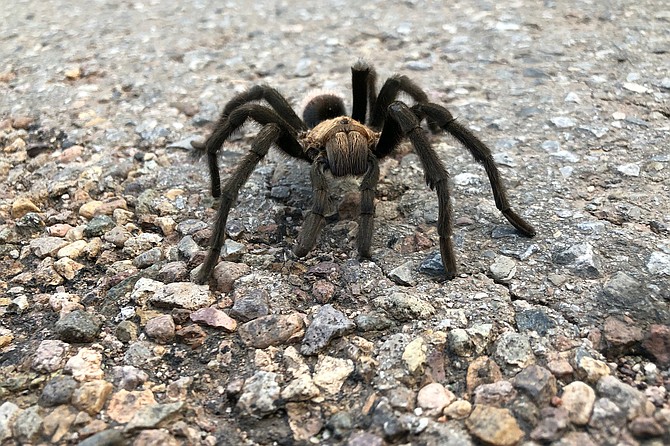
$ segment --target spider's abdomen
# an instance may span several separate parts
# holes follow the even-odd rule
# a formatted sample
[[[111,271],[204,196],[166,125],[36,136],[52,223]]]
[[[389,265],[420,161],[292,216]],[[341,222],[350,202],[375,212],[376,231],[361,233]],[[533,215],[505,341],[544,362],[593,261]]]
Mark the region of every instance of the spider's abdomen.
[[[335,176],[362,175],[367,171],[370,152],[371,148],[375,145],[379,135],[357,121],[345,116],[341,116],[320,123],[310,131],[306,137],[306,147],[317,148],[321,150],[325,149],[330,171]]]

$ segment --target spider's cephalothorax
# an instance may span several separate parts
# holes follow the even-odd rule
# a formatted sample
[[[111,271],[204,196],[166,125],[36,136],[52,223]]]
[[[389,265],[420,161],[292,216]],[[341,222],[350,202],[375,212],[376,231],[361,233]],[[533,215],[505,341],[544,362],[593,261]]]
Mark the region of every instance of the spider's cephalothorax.
[[[258,163],[274,145],[289,155],[312,164],[310,175],[314,195],[312,209],[306,218],[294,249],[296,256],[305,256],[313,247],[324,224],[329,195],[328,170],[334,176],[361,176],[361,212],[358,237],[358,252],[363,257],[369,257],[373,232],[374,198],[379,176],[379,160],[391,154],[402,140],[409,139],[421,161],[428,186],[436,191],[438,200],[438,216],[437,229],[443,265],[447,279],[455,277],[456,265],[451,238],[452,222],[448,183],[448,172],[431,145],[420,123],[424,118],[432,132],[447,131],[466,147],[484,167],[490,180],[496,206],[513,226],[524,235],[533,237],[535,229],[512,210],[489,148],[465,127],[458,123],[447,109],[429,101],[424,91],[405,76],[397,75],[388,79],[377,94],[375,70],[360,61],[352,67],[353,102],[351,116],[347,116],[342,98],[331,94],[322,94],[308,101],[301,120],[283,96],[270,86],[258,85],[236,96],[227,103],[212,133],[204,144],[196,146],[207,152],[213,196],[221,199],[208,254],[195,279],[201,283],[207,282],[218,260],[224,240],[228,214],[238,194]],[[222,188],[220,182],[217,154],[223,143],[250,118],[262,126],[252,143],[250,150]],[[413,98],[413,106],[397,100],[401,91]],[[269,105],[261,105],[256,101],[264,101]]]
[[[334,176],[341,176],[352,175],[359,176],[364,174],[368,167],[368,159],[378,140],[380,135],[357,121],[345,116],[335,117],[321,122],[301,137],[300,141],[308,155],[313,150],[317,152],[325,150],[329,169]]]

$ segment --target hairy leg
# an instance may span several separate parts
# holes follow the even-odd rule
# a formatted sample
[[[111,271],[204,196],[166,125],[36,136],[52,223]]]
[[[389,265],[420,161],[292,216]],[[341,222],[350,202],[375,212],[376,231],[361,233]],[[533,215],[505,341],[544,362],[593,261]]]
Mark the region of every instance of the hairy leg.
[[[375,69],[362,61],[358,61],[351,69],[352,73],[352,96],[353,104],[351,117],[357,121],[362,123],[366,122],[367,109],[369,103],[371,115],[376,103],[376,74]]]
[[[328,182],[325,173],[327,162],[325,158],[319,157],[313,162],[310,175],[313,191],[313,205],[311,211],[307,216],[293,251],[296,256],[303,257],[309,253],[313,248],[325,222],[325,214],[328,209],[330,200]]]
[[[402,137],[407,137],[412,144],[423,165],[427,185],[432,189],[436,190],[438,199],[438,218],[437,229],[442,260],[445,270],[447,279],[454,279],[457,270],[452,240],[452,214],[448,183],[448,173],[442,162],[430,144],[420,124],[420,120],[408,106],[401,102],[393,102],[388,109],[388,116],[379,143],[389,144],[385,141],[391,142],[398,140]]]
[[[374,200],[376,189],[380,173],[378,159],[371,154],[368,158],[368,168],[360,184],[361,198],[361,212],[359,225],[358,242],[358,250],[361,257],[367,258],[371,257],[371,246],[373,233],[375,208],[374,210]]]
[[[233,174],[227,181],[221,192],[221,199],[212,236],[210,242],[210,248],[206,258],[196,278],[196,282],[203,284],[207,282],[215,266],[218,262],[221,249],[225,239],[225,234],[228,215],[237,198],[239,191],[246,182],[257,165],[267,154],[271,146],[278,138],[282,132],[281,128],[275,123],[267,123],[260,131],[252,143],[250,151],[244,158]]]
[[[496,206],[512,225],[525,236],[531,237],[536,234],[535,229],[521,217],[512,210],[508,200],[506,190],[502,182],[499,171],[492,156],[490,149],[468,129],[459,123],[455,119],[447,109],[437,104],[428,103],[415,105],[412,109],[418,117],[425,116],[435,122],[443,129],[451,134],[469,150],[477,162],[484,166],[491,185]]]
[[[227,118],[218,121],[212,133],[206,141],[204,147],[207,154],[210,174],[212,195],[218,198],[221,194],[221,188],[217,154],[224,142],[249,119],[253,120],[261,125],[276,124],[282,132],[275,142],[278,147],[291,156],[310,161],[295,137],[296,130],[274,111],[267,107],[256,104],[244,104],[234,109]]]
[[[425,92],[416,84],[406,76],[402,75],[395,75],[386,80],[379,93],[374,108],[371,108],[370,127],[377,129],[383,125],[386,119],[389,107],[393,102],[397,100],[399,93],[403,92],[409,95],[417,103],[428,103],[428,98]],[[439,129],[432,120],[428,119],[428,125],[431,131],[435,133]]]
[[[234,97],[226,104],[219,120],[225,120],[236,109],[241,106],[250,102],[265,100],[277,114],[281,116],[289,125],[298,130],[306,130],[306,126],[294,111],[286,99],[275,89],[267,85],[255,85],[246,91],[239,94]]]

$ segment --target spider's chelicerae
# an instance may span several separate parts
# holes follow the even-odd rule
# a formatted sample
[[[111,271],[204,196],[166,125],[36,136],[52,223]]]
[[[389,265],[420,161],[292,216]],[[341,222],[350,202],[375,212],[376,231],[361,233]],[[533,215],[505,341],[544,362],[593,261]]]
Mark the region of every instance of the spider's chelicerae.
[[[204,144],[194,145],[207,153],[211,180],[212,196],[221,198],[208,254],[196,277],[198,283],[206,283],[218,261],[224,240],[228,214],[241,189],[258,163],[263,159],[273,145],[288,155],[310,163],[313,200],[311,212],[307,215],[293,251],[299,257],[305,256],[314,246],[324,223],[329,194],[328,172],[337,177],[352,175],[361,177],[361,211],[358,236],[358,253],[369,259],[373,229],[375,191],[379,178],[379,160],[389,156],[405,138],[410,141],[422,164],[427,185],[437,193],[439,209],[437,227],[441,255],[447,279],[454,278],[457,271],[452,242],[452,214],[450,202],[447,170],[430,144],[421,124],[424,118],[433,134],[441,129],[450,133],[471,152],[475,159],[483,165],[489,178],[497,208],[518,231],[529,238],[536,234],[534,228],[511,209],[500,175],[488,147],[456,120],[446,108],[428,101],[426,93],[406,76],[396,75],[388,79],[377,94],[376,87],[376,74],[373,68],[359,61],[352,68],[353,102],[351,116],[347,115],[342,98],[331,94],[321,94],[307,102],[301,120],[280,93],[267,85],[257,85],[231,99],[226,105],[212,133]],[[250,150],[222,188],[220,181],[217,153],[225,141],[250,118],[262,126],[252,143]],[[397,100],[401,91],[413,99],[413,106]],[[267,105],[256,103],[264,100]]]

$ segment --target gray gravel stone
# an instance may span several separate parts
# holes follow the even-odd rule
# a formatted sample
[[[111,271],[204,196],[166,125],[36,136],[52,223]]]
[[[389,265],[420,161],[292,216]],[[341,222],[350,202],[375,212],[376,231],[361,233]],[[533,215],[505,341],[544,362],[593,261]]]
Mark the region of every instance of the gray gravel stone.
[[[353,331],[356,325],[341,312],[330,305],[331,304],[327,304],[320,307],[306,331],[300,351],[304,355],[313,355],[319,352],[329,344],[334,338],[343,336]]]
[[[295,313],[287,315],[270,315],[257,318],[239,326],[238,331],[242,340],[248,345],[257,348],[266,348],[272,345],[279,345],[284,343],[301,331],[304,326],[304,321],[300,315]]]
[[[550,119],[551,122],[558,128],[567,128],[574,127],[576,124],[574,120],[568,117],[555,117]]]
[[[494,280],[502,282],[507,282],[513,278],[516,273],[516,264],[514,260],[508,257],[504,256],[497,256],[492,264],[491,264],[489,269]]]
[[[513,332],[504,332],[495,343],[495,354],[496,362],[512,369],[520,369],[534,363],[535,359],[527,336]]]
[[[588,278],[597,278],[601,276],[602,272],[602,263],[600,257],[595,253],[591,244],[587,243],[573,245],[566,249],[555,251],[553,255],[553,260],[555,264],[569,266],[578,276]]]
[[[370,313],[372,314],[363,314],[356,317],[354,321],[357,329],[362,332],[375,331],[383,330],[388,328],[393,325],[393,321],[392,321],[384,315],[380,314]]]
[[[69,403],[74,391],[78,385],[75,379],[69,376],[57,376],[47,382],[43,389],[38,401],[38,404],[43,407],[54,407],[63,404]]]
[[[96,237],[101,237],[107,232],[113,229],[116,225],[115,221],[107,215],[99,215],[92,218],[87,224],[84,229],[84,236],[89,238]]]
[[[176,229],[180,234],[188,236],[188,235],[192,235],[197,232],[204,229],[208,229],[210,227],[210,223],[199,220],[193,219],[185,219],[177,224]]]
[[[266,291],[259,289],[254,289],[247,292],[236,292],[234,295],[234,302],[233,306],[229,312],[230,316],[241,322],[246,322],[269,314],[270,310],[269,303],[269,296]]]
[[[82,343],[93,342],[96,338],[102,327],[102,322],[98,316],[82,310],[76,310],[61,317],[55,324],[55,330],[58,337],[62,340],[69,343]]]
[[[245,381],[243,389],[237,404],[238,409],[248,416],[260,416],[270,414],[278,409],[277,402],[280,396],[280,387],[277,381],[277,374],[272,372],[258,371],[251,377]]]
[[[441,255],[438,251],[427,258],[422,262],[419,268],[419,271],[424,274],[435,276],[440,276],[445,274],[445,270],[442,261]]]
[[[619,442],[619,438],[626,422],[626,414],[613,402],[606,398],[600,398],[594,403],[593,411],[588,424],[588,430],[597,444],[608,445],[617,445]]]
[[[42,258],[49,256],[54,256],[58,251],[60,249],[68,244],[67,241],[59,237],[43,237],[31,240],[30,245],[29,244],[31,250],[37,257]]]
[[[125,427],[125,431],[131,431],[135,429],[151,429],[156,427],[163,421],[172,417],[184,407],[184,402],[173,402],[175,403],[157,404],[143,407],[139,409]]]
[[[559,440],[566,429],[569,425],[569,421],[567,411],[562,408],[547,407],[541,410],[539,424],[534,428],[530,434],[531,439],[544,443]]]
[[[180,261],[173,261],[175,262],[170,262],[162,266],[157,275],[157,280],[164,283],[180,282],[188,279],[188,272],[187,263]]]
[[[546,314],[545,310],[539,308],[537,309],[532,309],[516,312],[515,319],[518,329],[523,332],[534,331],[541,336],[544,336],[548,334],[549,330],[553,329],[556,325],[552,319]]]
[[[9,401],[4,401],[0,406],[0,441],[3,441],[12,437],[11,424],[14,421],[15,417],[21,410],[17,405]]]
[[[161,249],[157,247],[154,247],[149,250],[142,253],[133,259],[133,265],[140,269],[146,268],[156,264],[163,259],[163,253]]]
[[[429,303],[424,300],[418,295],[414,293],[410,294],[404,293],[393,293],[392,295],[375,299],[375,305],[384,310],[393,318],[402,321],[421,319],[426,319],[435,313],[435,308]]]
[[[557,394],[557,385],[556,378],[547,370],[542,367],[535,365],[530,365],[515,376],[512,381],[515,388],[530,397],[539,407],[548,406],[552,399]]]
[[[140,368],[146,367],[154,358],[154,355],[148,342],[136,341],[129,345],[124,355],[124,362],[135,367]]]
[[[126,320],[119,323],[116,328],[116,337],[121,341],[127,343],[135,341],[137,338],[138,332],[138,328],[136,324],[130,321]]]
[[[459,356],[471,356],[474,352],[474,345],[467,331],[464,329],[455,328],[457,329],[450,330],[447,335],[447,344],[450,351]]]
[[[197,252],[201,250],[200,246],[199,246],[189,234],[181,239],[177,246],[179,254],[186,260],[190,260]]]
[[[395,268],[388,273],[388,277],[396,283],[400,285],[407,286],[411,286],[416,283],[412,276],[412,270],[413,262],[406,262],[401,265]]]
[[[17,414],[13,424],[12,430],[15,436],[20,443],[32,443],[39,438],[40,431],[43,421],[43,409],[37,405],[33,405],[21,411]]]
[[[189,282],[175,282],[164,285],[157,290],[149,299],[150,303],[157,307],[164,308],[180,308],[192,310],[208,306],[214,303],[214,299],[208,291],[207,286],[194,284]]]
[[[652,252],[646,264],[647,268],[651,274],[662,276],[670,277],[670,254],[656,251]]]
[[[624,383],[612,376],[605,376],[599,380],[596,388],[598,395],[609,400],[618,406],[626,417],[630,420],[639,416],[646,415],[646,407],[647,399],[643,393],[629,385]]]

